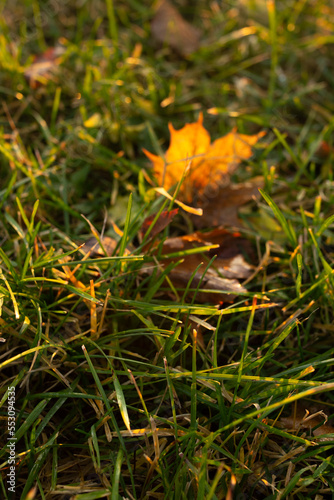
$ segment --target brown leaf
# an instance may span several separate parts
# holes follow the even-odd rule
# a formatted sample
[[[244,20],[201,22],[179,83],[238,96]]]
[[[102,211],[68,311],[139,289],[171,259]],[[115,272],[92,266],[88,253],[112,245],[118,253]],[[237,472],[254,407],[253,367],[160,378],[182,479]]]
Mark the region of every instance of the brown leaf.
[[[58,67],[62,60],[62,56],[65,51],[65,48],[61,46],[51,48],[47,49],[44,53],[34,57],[33,63],[25,69],[24,74],[29,83],[30,87],[34,89],[42,85],[46,85],[49,80],[53,78],[54,73],[57,71]]]
[[[223,185],[215,190],[211,189],[204,192],[203,196],[199,197],[195,205],[203,209],[203,213],[202,217],[195,217],[191,216],[195,227],[200,229],[212,226],[235,226],[240,227],[240,221],[238,217],[238,211],[240,207],[254,198],[259,196],[258,189],[264,187],[264,182],[263,177],[259,176],[252,179],[244,183]]]
[[[213,256],[217,256],[214,262],[207,272],[207,275],[220,276],[224,278],[234,278],[245,279],[252,273],[253,267],[245,261],[242,253],[251,252],[249,241],[241,238],[239,233],[231,233],[222,228],[218,228],[210,232],[205,233],[197,232],[182,237],[168,238],[164,243],[162,247],[162,255],[168,254],[200,247],[212,245],[217,245],[219,247],[205,252],[205,254],[198,253],[186,256],[183,265],[182,263],[183,270],[194,271],[200,262],[208,262]],[[168,263],[178,259],[167,259]]]
[[[163,211],[160,215],[150,233],[150,238],[152,238],[161,232],[167,227],[177,214],[179,210],[178,208],[168,211]],[[139,235],[142,239],[149,229],[157,214],[153,214],[145,219],[140,229]]]
[[[333,154],[334,150],[332,146],[326,141],[322,141],[316,152],[317,156],[318,156],[321,158],[326,158]]]
[[[206,303],[216,304],[224,302],[233,302],[237,295],[246,292],[246,289],[235,279],[226,279],[216,276],[211,276],[207,273],[202,280],[202,272],[197,272],[193,278],[191,284],[192,289],[197,288],[201,279],[200,290],[210,290],[219,291],[220,293],[200,291],[196,293],[196,301],[200,303]],[[186,289],[192,273],[188,268],[184,272],[182,269],[182,263],[177,268],[171,271],[168,276],[175,288]],[[189,297],[193,297],[194,293],[189,293]],[[202,270],[204,272],[204,265]]]
[[[317,437],[326,434],[334,434],[334,427],[327,423],[328,417],[319,406],[312,404],[307,404],[306,401],[301,401],[289,417],[281,417],[280,421],[280,425],[288,429],[292,429],[297,431],[301,429],[312,431],[313,435]],[[333,440],[330,438],[321,438],[320,441]]]
[[[207,264],[214,255],[218,256],[206,272],[199,289],[220,291],[221,293],[200,292],[196,294],[196,301],[201,302],[208,302],[216,304],[223,301],[232,302],[237,295],[247,290],[239,283],[238,279],[245,279],[251,274],[253,267],[246,262],[241,252],[249,250],[250,245],[247,240],[240,238],[240,234],[233,234],[221,228],[208,233],[198,232],[185,236],[166,239],[159,251],[162,255],[161,264],[164,268],[170,263],[179,261],[183,257],[176,257],[162,258],[166,255],[210,245],[217,245],[217,248],[185,256],[183,260],[169,273],[168,277],[176,288],[185,289],[193,273],[200,264],[202,264],[192,279],[191,288],[196,288],[200,282]],[[146,272],[152,272],[147,265],[142,271]]]
[[[98,240],[94,237],[89,238],[81,249],[85,254],[89,254],[89,258],[102,257],[108,256],[112,256],[117,246],[117,241],[112,238],[108,236],[104,236],[101,240],[105,253],[103,250]]]
[[[166,44],[183,56],[186,56],[196,51],[199,46],[201,32],[185,20],[183,18],[174,6],[168,1],[168,0],[164,0],[159,3],[154,17],[151,23],[151,29],[153,37],[160,43]]]

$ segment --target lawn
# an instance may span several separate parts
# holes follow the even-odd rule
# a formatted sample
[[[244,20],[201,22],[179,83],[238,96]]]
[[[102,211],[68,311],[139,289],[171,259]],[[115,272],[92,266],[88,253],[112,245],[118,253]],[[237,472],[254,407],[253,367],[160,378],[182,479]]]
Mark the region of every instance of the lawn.
[[[72,2],[65,0],[2,1],[0,5],[0,327],[0,497],[6,500],[184,499],[229,500],[325,500],[334,498],[334,346],[334,213],[333,146],[334,110],[334,3],[323,0],[284,0],[174,1],[173,5],[145,0],[103,0]]]

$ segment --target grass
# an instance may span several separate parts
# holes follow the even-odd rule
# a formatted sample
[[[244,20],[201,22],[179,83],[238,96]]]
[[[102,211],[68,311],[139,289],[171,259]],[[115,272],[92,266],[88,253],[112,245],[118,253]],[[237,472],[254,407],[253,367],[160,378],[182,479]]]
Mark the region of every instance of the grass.
[[[0,114],[0,260],[1,349],[0,354],[0,417],[3,430],[0,440],[1,497],[5,499],[196,499],[332,499],[334,491],[333,426],[333,240],[333,36],[334,9],[325,1],[243,2],[180,2],[180,12],[202,30],[201,48],[186,58],[154,43],[150,34],[151,2],[99,0],[75,7],[72,2],[2,2],[0,52],[2,104]],[[248,292],[221,308],[195,300],[197,291],[189,280],[187,291],[175,290],[168,276],[174,264],[167,266],[163,275],[142,273],[143,265],[157,267],[157,257],[140,245],[137,234],[145,218],[162,209],[162,200],[153,196],[151,174],[142,147],[158,154],[168,148],[168,121],[178,128],[197,119],[199,111],[204,111],[204,124],[214,140],[236,126],[239,132],[253,134],[265,129],[267,134],[252,160],[235,171],[235,183],[262,174],[265,184],[258,201],[240,209],[244,234],[254,247],[256,272],[246,286]],[[23,74],[32,62],[32,56],[58,44],[64,48],[58,71],[33,89]],[[7,444],[11,388],[15,388],[15,454],[16,496],[8,489],[7,476],[11,463]],[[78,246],[93,236],[100,240],[102,232],[118,240],[118,253],[86,257]],[[162,236],[192,233],[192,223],[186,215],[179,215]],[[307,421],[304,414],[323,412]],[[179,252],[178,258],[187,258],[187,252]]]

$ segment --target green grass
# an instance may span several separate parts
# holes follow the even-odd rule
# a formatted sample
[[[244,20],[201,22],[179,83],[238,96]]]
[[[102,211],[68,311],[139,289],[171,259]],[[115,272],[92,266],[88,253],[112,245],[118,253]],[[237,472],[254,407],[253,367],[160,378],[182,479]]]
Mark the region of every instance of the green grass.
[[[16,498],[25,499],[239,499],[328,499],[334,495],[333,420],[334,358],[332,317],[334,311],[333,140],[334,82],[333,47],[334,9],[325,0],[305,2],[301,0],[271,1],[181,2],[180,12],[202,31],[201,48],[186,58],[154,43],[151,36],[152,2],[99,0],[77,7],[71,2],[2,2],[0,22],[0,207],[0,320],[2,341],[0,345],[1,498],[12,499],[7,482],[10,460],[7,437],[10,387],[15,387],[15,450]],[[197,300],[197,289],[190,281],[186,290],[176,290],[168,276],[174,265],[166,266],[163,276],[156,271],[159,258],[139,243],[138,232],[145,218],[163,209],[163,200],[153,194],[150,168],[142,148],[159,154],[168,148],[168,121],[178,128],[197,119],[199,111],[204,112],[204,125],[214,140],[237,126],[239,132],[251,134],[264,130],[268,133],[252,158],[232,175],[236,183],[261,174],[265,177],[261,197],[239,210],[243,235],[253,243],[256,272],[236,301],[221,308]],[[32,89],[24,75],[35,55],[60,42],[64,49],[58,71],[44,84]],[[94,235],[101,241],[102,233],[119,240],[116,254],[86,258],[78,246]],[[159,238],[191,233],[194,226],[183,210]],[[299,424],[305,410],[324,413],[295,430],[283,423],[296,412]],[[143,265],[156,268],[150,275],[141,271]],[[113,223],[123,230],[123,237],[115,234]],[[187,259],[187,252],[178,252],[177,257]]]

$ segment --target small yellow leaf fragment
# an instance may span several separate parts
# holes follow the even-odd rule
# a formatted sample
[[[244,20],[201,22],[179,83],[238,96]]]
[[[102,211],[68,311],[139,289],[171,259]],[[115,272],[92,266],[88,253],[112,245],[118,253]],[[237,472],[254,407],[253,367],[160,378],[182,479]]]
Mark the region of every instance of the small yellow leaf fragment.
[[[94,128],[102,125],[102,121],[100,113],[94,113],[93,115],[86,120],[85,119],[84,126],[87,128]]]
[[[78,137],[84,141],[90,143],[90,144],[94,144],[96,143],[96,139],[89,134],[84,132],[83,130],[80,130],[78,134]]]
[[[200,216],[203,214],[203,210],[201,208],[197,209],[198,208],[191,207],[178,200],[174,199],[174,203],[178,205],[184,210],[189,213]],[[173,197],[163,188],[154,188],[155,191],[164,196],[170,200],[173,200]]]

